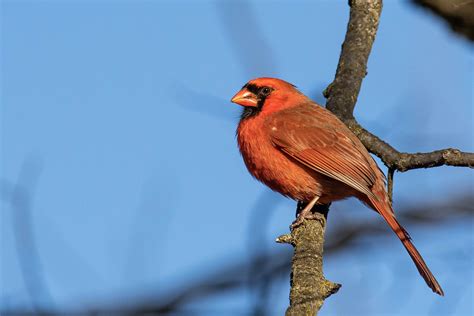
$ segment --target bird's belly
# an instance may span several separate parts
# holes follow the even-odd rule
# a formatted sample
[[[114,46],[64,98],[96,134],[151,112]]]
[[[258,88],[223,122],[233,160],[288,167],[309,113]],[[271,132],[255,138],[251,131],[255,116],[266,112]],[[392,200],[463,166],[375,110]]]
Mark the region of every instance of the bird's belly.
[[[256,124],[251,121],[246,124],[240,126],[237,132],[239,148],[249,172],[257,179],[262,182],[273,190],[293,199],[298,201],[309,202],[316,196],[320,196],[318,203],[325,204],[352,196],[357,194],[354,190],[341,182],[328,177],[303,165],[299,162],[288,156],[273,146],[269,139],[268,135],[265,135],[261,128],[255,128],[250,124]],[[252,133],[247,131],[252,127]]]

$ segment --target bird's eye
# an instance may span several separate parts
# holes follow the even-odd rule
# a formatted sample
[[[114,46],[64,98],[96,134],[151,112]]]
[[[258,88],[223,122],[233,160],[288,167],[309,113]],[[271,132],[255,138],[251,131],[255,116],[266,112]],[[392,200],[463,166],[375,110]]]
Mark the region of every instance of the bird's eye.
[[[260,91],[260,94],[263,96],[268,96],[271,92],[272,91],[271,88],[267,87],[262,87]]]

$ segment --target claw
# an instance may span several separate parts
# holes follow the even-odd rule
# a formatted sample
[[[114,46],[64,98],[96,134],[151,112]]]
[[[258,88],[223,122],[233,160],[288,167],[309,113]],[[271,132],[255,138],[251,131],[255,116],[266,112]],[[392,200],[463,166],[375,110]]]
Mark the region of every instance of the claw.
[[[319,199],[319,196],[315,196],[305,207],[297,216],[296,220],[291,224],[290,229],[292,230],[301,225],[305,219],[319,219],[319,214],[313,214],[311,211],[314,206]]]

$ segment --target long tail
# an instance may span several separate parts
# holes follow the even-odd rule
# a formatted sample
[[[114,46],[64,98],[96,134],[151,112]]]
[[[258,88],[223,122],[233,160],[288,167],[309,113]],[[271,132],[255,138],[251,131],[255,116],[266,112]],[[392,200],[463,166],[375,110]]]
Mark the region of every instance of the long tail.
[[[411,239],[408,233],[400,224],[395,217],[394,213],[388,201],[372,199],[374,198],[369,197],[370,203],[385,220],[396,234],[403,244],[416,266],[419,272],[424,279],[427,284],[432,290],[434,292],[444,297],[444,293],[440,285],[432,273],[427,266],[423,259],[421,255],[411,241]]]

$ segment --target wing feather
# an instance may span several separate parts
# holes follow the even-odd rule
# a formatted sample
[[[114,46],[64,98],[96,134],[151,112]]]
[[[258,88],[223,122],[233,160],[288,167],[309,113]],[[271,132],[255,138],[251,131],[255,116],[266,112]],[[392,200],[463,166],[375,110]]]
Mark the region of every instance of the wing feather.
[[[322,174],[342,182],[358,191],[371,197],[375,197],[371,190],[377,178],[371,167],[370,156],[360,142],[350,130],[331,113],[313,104],[305,104],[298,107],[279,112],[270,118],[267,123],[270,130],[271,139],[274,146],[304,165]]]

